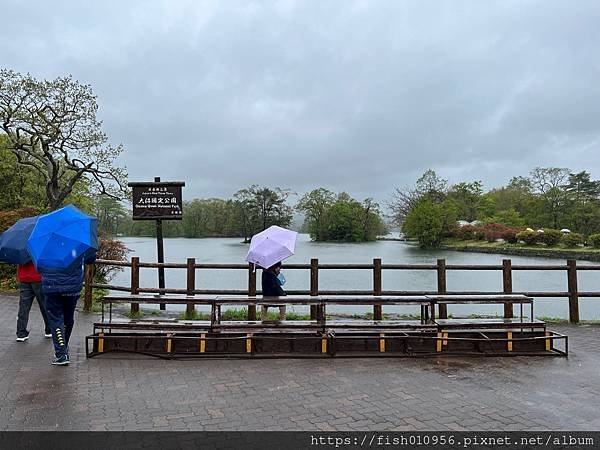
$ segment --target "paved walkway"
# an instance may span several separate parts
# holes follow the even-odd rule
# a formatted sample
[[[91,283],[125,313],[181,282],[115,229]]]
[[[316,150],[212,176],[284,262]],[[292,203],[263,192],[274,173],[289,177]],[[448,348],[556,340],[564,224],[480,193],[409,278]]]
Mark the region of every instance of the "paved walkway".
[[[280,360],[179,360],[169,361],[137,356],[106,355],[89,360],[85,358],[84,336],[90,332],[94,316],[78,314],[71,348],[71,365],[67,368],[50,366],[51,342],[43,337],[41,318],[36,306],[32,308],[30,325],[31,337],[25,344],[14,341],[18,298],[4,295],[0,299],[0,430],[377,430],[600,430],[600,326],[559,326],[551,327],[570,336],[571,355],[568,359],[543,357],[487,358]]]

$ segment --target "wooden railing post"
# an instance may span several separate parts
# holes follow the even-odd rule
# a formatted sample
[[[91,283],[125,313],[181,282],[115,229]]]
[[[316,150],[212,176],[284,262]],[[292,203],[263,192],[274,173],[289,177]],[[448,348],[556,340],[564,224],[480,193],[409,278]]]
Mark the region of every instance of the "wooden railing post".
[[[195,286],[195,258],[187,258],[187,296],[194,296]],[[186,304],[186,316],[190,318],[194,318],[195,308],[195,304]]]
[[[377,258],[373,260],[373,295],[380,296],[382,292],[382,278],[381,259]],[[373,316],[374,320],[382,320],[382,305],[374,305],[373,312]]]
[[[503,259],[503,294],[513,294],[512,283],[512,264],[511,259]],[[504,318],[513,318],[513,303],[504,303]]]
[[[318,259],[312,258],[310,265],[310,296],[318,296]],[[317,305],[310,305],[310,314],[311,320],[317,320],[318,309]]]
[[[256,296],[256,272],[255,265],[249,262],[248,275],[248,296]],[[256,305],[248,305],[248,320],[252,321],[256,321]]]
[[[84,271],[84,306],[83,310],[86,312],[90,312],[92,309],[93,296],[92,298],[93,289],[91,286],[93,282],[94,272],[94,264],[88,264],[85,264]]]
[[[131,257],[131,295],[139,295],[139,257]],[[139,313],[139,303],[131,303],[131,309],[130,311],[132,315]]]
[[[446,285],[446,259],[437,259],[437,290],[440,295],[446,294],[447,290]],[[440,319],[447,319],[447,305],[443,304],[438,305],[439,310],[438,313]]]
[[[577,271],[576,260],[571,259],[567,261],[568,271],[567,269],[568,281],[569,303],[569,319],[571,323],[579,323],[579,314],[578,291]]]

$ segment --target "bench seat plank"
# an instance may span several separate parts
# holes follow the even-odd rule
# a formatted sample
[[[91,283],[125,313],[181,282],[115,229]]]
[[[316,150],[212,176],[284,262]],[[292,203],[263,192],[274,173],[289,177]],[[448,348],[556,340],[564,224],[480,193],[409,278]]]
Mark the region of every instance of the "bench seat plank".
[[[523,320],[516,318],[488,318],[484,319],[436,319],[436,322],[440,329],[455,328],[473,329],[496,328],[545,328],[545,322],[536,319],[532,320],[527,318]]]
[[[94,328],[99,329],[99,328],[116,329],[134,329],[145,330],[149,329],[154,330],[173,330],[177,329],[182,330],[202,330],[200,329],[208,330],[211,326],[210,321],[178,322],[150,322],[128,321],[117,321],[113,320],[112,322],[98,322],[94,323]]]
[[[520,294],[505,294],[503,295],[428,295],[427,298],[439,304],[446,304],[479,303],[485,304],[502,303],[521,303],[528,304],[533,302],[533,298]]]
[[[101,299],[101,302],[105,304],[112,303],[135,303],[158,304],[200,304],[209,305],[213,303],[218,297],[214,295],[196,295],[192,296],[182,295],[167,295],[163,296],[155,295],[147,295],[141,294],[137,295],[130,294],[126,295],[108,295]]]
[[[378,321],[370,320],[355,319],[351,320],[328,320],[326,325],[328,329],[359,329],[364,328],[383,329],[385,328],[396,329],[431,328],[437,328],[437,325],[433,324],[424,324],[417,320],[386,320]]]

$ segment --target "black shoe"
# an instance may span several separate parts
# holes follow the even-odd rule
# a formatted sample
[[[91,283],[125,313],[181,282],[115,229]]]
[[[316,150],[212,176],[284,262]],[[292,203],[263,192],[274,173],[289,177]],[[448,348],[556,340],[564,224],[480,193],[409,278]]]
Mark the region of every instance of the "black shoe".
[[[23,342],[29,339],[29,333],[25,334],[27,335],[21,336],[17,336],[16,341],[21,342]]]
[[[52,365],[68,365],[69,363],[69,359],[67,355],[65,355],[58,357],[54,357],[51,362]]]

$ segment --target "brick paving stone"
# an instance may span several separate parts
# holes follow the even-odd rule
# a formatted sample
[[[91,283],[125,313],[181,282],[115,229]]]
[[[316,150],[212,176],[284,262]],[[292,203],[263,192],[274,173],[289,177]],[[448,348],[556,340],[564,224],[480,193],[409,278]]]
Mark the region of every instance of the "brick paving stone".
[[[77,313],[71,345],[72,364],[68,367],[49,366],[52,347],[50,340],[44,338],[41,318],[36,308],[32,308],[30,320],[31,339],[24,343],[16,343],[14,333],[18,301],[16,296],[0,295],[0,353],[3,363],[0,367],[0,430],[328,430],[391,430],[404,431],[433,430],[571,430],[600,429],[597,411],[600,407],[600,391],[597,386],[600,369],[600,326],[553,325],[549,328],[570,335],[570,358],[531,357],[489,358],[444,357],[419,359],[389,358],[314,360],[310,359],[254,360],[162,360],[136,355],[107,354],[90,360],[86,359],[84,337],[91,332],[91,324],[98,316]]]

